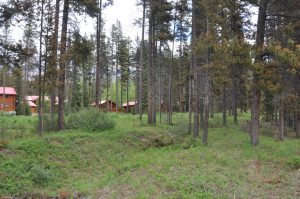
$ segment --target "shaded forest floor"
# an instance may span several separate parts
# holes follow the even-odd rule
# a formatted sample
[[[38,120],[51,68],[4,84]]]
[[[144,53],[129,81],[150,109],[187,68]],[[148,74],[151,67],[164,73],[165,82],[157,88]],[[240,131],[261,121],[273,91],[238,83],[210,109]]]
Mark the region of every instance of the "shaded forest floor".
[[[187,114],[176,114],[174,119],[175,125],[170,127],[166,125],[149,126],[145,124],[140,124],[137,116],[112,114],[113,118],[116,122],[116,127],[112,130],[101,132],[84,132],[80,131],[50,132],[41,137],[35,136],[36,117],[9,117],[9,120],[14,120],[14,128],[10,130],[0,128],[0,196],[11,196],[39,198],[43,196],[59,196],[63,198],[67,196],[78,196],[78,198],[240,198],[300,198],[300,141],[295,139],[287,139],[282,143],[271,136],[262,136],[258,147],[250,147],[248,134],[243,131],[241,127],[246,125],[249,115],[241,115],[239,125],[234,125],[230,120],[228,127],[222,127],[220,114],[211,122],[211,127],[209,134],[209,145],[205,147],[201,145],[201,139],[193,140],[187,133]],[[268,128],[264,131],[273,131]]]

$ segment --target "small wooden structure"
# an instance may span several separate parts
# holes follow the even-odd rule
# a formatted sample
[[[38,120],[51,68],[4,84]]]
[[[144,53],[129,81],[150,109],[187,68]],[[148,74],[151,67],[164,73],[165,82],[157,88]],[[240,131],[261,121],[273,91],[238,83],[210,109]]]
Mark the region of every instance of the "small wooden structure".
[[[37,106],[34,102],[30,101],[28,101],[28,106],[29,104],[30,108],[32,114],[36,114],[37,112]]]
[[[26,101],[27,99],[28,104],[30,107],[31,112],[34,116],[37,112],[37,105],[39,98],[39,96],[26,96]]]
[[[0,87],[0,111],[8,112],[12,112],[16,111],[16,98],[17,94],[15,90],[15,88],[11,87]]]
[[[37,104],[39,99],[39,96],[26,96],[26,100],[29,101],[34,102],[32,103]]]
[[[106,101],[107,100],[102,100],[99,105],[99,109],[102,111],[112,112],[116,112],[116,103],[110,100]],[[92,105],[93,106],[95,107],[95,102],[93,102]]]
[[[123,103],[122,107],[125,112],[132,112],[133,113],[134,112],[137,105],[138,105],[137,101],[128,101],[128,103],[126,102],[127,103]]]

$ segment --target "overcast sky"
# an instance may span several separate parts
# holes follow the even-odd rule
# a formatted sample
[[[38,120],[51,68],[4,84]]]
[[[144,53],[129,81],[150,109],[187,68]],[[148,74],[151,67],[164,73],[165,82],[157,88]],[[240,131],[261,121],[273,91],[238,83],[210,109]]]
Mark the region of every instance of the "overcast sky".
[[[114,5],[108,7],[104,9],[103,13],[103,17],[105,21],[105,25],[104,29],[109,36],[112,24],[116,23],[117,20],[121,21],[123,32],[125,36],[129,36],[133,41],[137,35],[141,36],[141,29],[133,24],[134,20],[142,17],[142,8],[136,6],[136,0],[114,0]],[[89,35],[91,34],[95,34],[95,20],[88,17],[86,17],[86,20],[81,22],[80,27],[81,33]],[[23,30],[18,28],[12,28],[12,36],[14,40],[20,40],[23,34]],[[257,18],[255,14],[252,18],[252,23],[256,23]],[[256,12],[256,8],[253,8],[250,10]]]
[[[104,28],[108,35],[109,33],[110,35],[111,26],[118,20],[122,23],[123,33],[127,36],[131,37],[131,39],[134,39],[138,34],[140,35],[141,30],[140,32],[139,28],[133,25],[135,19],[139,18],[143,15],[139,9],[141,9],[136,6],[136,0],[114,0],[114,5],[108,7],[104,9],[103,13],[103,17],[105,22],[105,26]],[[88,18],[87,18],[86,22],[82,22],[81,25],[81,29],[82,33],[86,33],[88,34],[95,33],[95,21]]]
[[[105,23],[104,29],[108,35],[110,33],[112,24],[116,23],[117,19],[121,22],[124,34],[134,40],[136,36],[141,34],[140,29],[136,26],[133,25],[135,19],[142,17],[142,13],[136,5],[136,0],[114,0],[114,5],[105,8],[103,12],[103,16]],[[86,16],[86,20],[81,22],[80,27],[82,33],[88,35],[95,34],[95,18],[94,20]],[[12,40],[20,40],[23,35],[23,30],[17,27],[11,28],[12,34]]]

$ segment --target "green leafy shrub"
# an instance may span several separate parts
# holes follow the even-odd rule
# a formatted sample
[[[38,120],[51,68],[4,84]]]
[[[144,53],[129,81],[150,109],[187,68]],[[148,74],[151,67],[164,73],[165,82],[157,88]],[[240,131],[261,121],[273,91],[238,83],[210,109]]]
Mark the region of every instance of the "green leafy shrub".
[[[38,165],[34,165],[31,169],[32,181],[37,185],[44,185],[50,182],[53,178],[53,176],[50,171],[42,166]]]
[[[115,122],[108,116],[108,114],[103,113],[96,109],[92,108],[88,109],[84,109],[78,112],[74,113],[72,113],[66,117],[66,122],[65,124],[67,129],[81,129],[93,131],[103,130],[107,130],[112,128],[115,126]]]
[[[286,163],[293,169],[300,169],[300,158],[299,157],[295,157],[291,159]]]

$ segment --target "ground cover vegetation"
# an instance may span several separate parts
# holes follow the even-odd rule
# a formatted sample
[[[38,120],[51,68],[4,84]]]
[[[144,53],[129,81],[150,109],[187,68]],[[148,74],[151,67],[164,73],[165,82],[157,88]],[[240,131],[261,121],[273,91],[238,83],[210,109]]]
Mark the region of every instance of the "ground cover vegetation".
[[[268,197],[299,198],[300,82],[300,39],[299,35],[300,1],[296,0],[138,0],[136,6],[141,12],[141,18],[134,23],[140,28],[141,35],[134,39],[126,37],[120,20],[113,24],[109,33],[103,29],[105,18],[103,11],[114,4],[113,0],[6,0],[0,2],[0,87],[15,87],[17,92],[16,101],[16,116],[0,112],[0,196],[16,196],[22,198],[58,197],[63,198],[218,198],[263,198]],[[37,117],[26,116],[31,112],[26,100],[27,95],[37,95]],[[84,19],[92,23],[96,30],[90,35],[83,35],[78,24]],[[20,26],[24,33],[22,39],[18,41],[11,37],[11,31]],[[5,106],[6,92],[0,94],[0,108]],[[125,104],[129,105],[129,101],[134,102],[131,110],[123,108]],[[258,21],[253,22],[254,15]]]
[[[71,197],[76,196],[80,198],[230,198],[257,198],[266,197],[297,198],[299,194],[300,144],[298,140],[289,138],[284,142],[274,139],[272,130],[266,125],[262,128],[264,133],[261,139],[261,144],[255,148],[251,147],[247,130],[249,114],[241,114],[241,125],[235,125],[232,116],[229,120],[227,128],[223,126],[221,114],[217,114],[214,120],[209,121],[212,128],[210,137],[211,141],[207,146],[203,146],[199,140],[192,139],[187,131],[188,121],[187,114],[174,114],[174,126],[163,124],[155,126],[150,126],[145,123],[140,124],[138,116],[119,114],[112,114],[108,117],[117,124],[113,129],[88,131],[81,129],[73,129],[62,132],[48,132],[42,137],[36,136],[37,117],[7,117],[5,121],[17,124],[8,131],[1,134],[0,155],[0,195],[4,196],[33,197]],[[167,121],[167,117],[163,116],[163,121]]]

